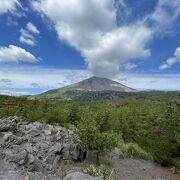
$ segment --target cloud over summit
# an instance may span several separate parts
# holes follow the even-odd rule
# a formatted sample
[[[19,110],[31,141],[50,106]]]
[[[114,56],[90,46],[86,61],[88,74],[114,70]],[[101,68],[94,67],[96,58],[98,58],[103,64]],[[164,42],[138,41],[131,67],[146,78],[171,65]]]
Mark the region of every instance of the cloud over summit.
[[[78,50],[84,58],[89,67],[95,75],[100,76],[105,76],[110,77],[116,74],[119,70],[120,65],[125,61],[130,60],[136,58],[145,58],[150,56],[150,49],[145,45],[151,38],[152,34],[151,30],[140,22],[135,23],[130,25],[119,27],[117,25],[116,15],[115,1],[109,0],[91,0],[87,1],[81,0],[60,0],[62,1],[54,0],[40,0],[33,2],[33,8],[43,14],[50,18],[53,22],[58,35],[60,39],[66,41],[70,45]]]

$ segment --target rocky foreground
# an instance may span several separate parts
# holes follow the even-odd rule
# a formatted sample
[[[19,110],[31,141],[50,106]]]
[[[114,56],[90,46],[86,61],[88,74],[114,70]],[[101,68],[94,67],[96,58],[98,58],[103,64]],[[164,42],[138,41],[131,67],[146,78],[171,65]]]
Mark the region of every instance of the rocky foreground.
[[[15,117],[8,117],[10,118],[0,119],[0,180],[41,180],[45,179],[54,180],[61,180],[59,179],[68,180],[84,180],[88,179],[91,180],[96,179],[80,172],[66,172],[63,168],[65,163],[81,161],[84,157],[84,153],[79,143],[77,136],[70,130],[64,128],[43,124],[37,122],[33,123],[29,123],[20,121]]]
[[[95,178],[83,173],[82,169],[84,168],[81,163],[76,163],[83,160],[85,155],[80,145],[78,137],[70,130],[61,127],[57,127],[36,122],[34,123],[30,123],[24,122],[15,117],[10,117],[8,118],[0,119],[0,180],[103,180],[100,178]],[[126,159],[119,149],[115,148],[115,150],[110,153],[111,167],[114,172],[114,178],[118,180],[180,180],[180,175],[171,173],[168,169],[162,167],[154,163],[154,162],[137,159]],[[92,160],[92,158],[88,157]]]

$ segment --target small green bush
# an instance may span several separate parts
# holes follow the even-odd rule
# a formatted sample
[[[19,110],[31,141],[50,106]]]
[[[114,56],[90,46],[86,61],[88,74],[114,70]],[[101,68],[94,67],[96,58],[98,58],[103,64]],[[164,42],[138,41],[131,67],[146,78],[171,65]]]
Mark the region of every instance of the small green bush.
[[[70,161],[68,160],[64,160],[64,164],[65,166],[70,164]]]
[[[102,177],[103,179],[104,180],[114,180],[113,175],[113,171],[111,170],[106,169],[105,167],[101,165],[102,166],[97,167],[93,165],[90,165],[89,167],[84,170],[84,172],[92,176],[97,177]]]

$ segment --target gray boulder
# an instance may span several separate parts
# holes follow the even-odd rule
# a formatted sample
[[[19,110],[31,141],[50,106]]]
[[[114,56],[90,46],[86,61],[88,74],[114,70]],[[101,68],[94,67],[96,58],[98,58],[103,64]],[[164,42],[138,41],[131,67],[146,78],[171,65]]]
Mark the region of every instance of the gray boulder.
[[[124,159],[125,157],[122,151],[118,148],[114,148],[109,154],[108,156],[112,159]]]
[[[11,131],[15,132],[16,131],[17,117],[8,117],[10,118],[1,119],[0,122],[0,132],[4,132]]]

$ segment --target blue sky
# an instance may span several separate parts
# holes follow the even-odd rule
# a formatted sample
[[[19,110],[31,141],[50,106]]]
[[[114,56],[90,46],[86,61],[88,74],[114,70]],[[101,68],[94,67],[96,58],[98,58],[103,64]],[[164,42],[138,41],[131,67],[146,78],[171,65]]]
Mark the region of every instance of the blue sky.
[[[88,0],[90,1],[78,0],[0,0],[0,93],[17,95],[22,94],[33,94],[40,93],[53,88],[56,88],[76,82],[93,75],[110,78],[137,89],[178,90],[180,90],[180,0],[138,0],[134,1],[130,0]]]

